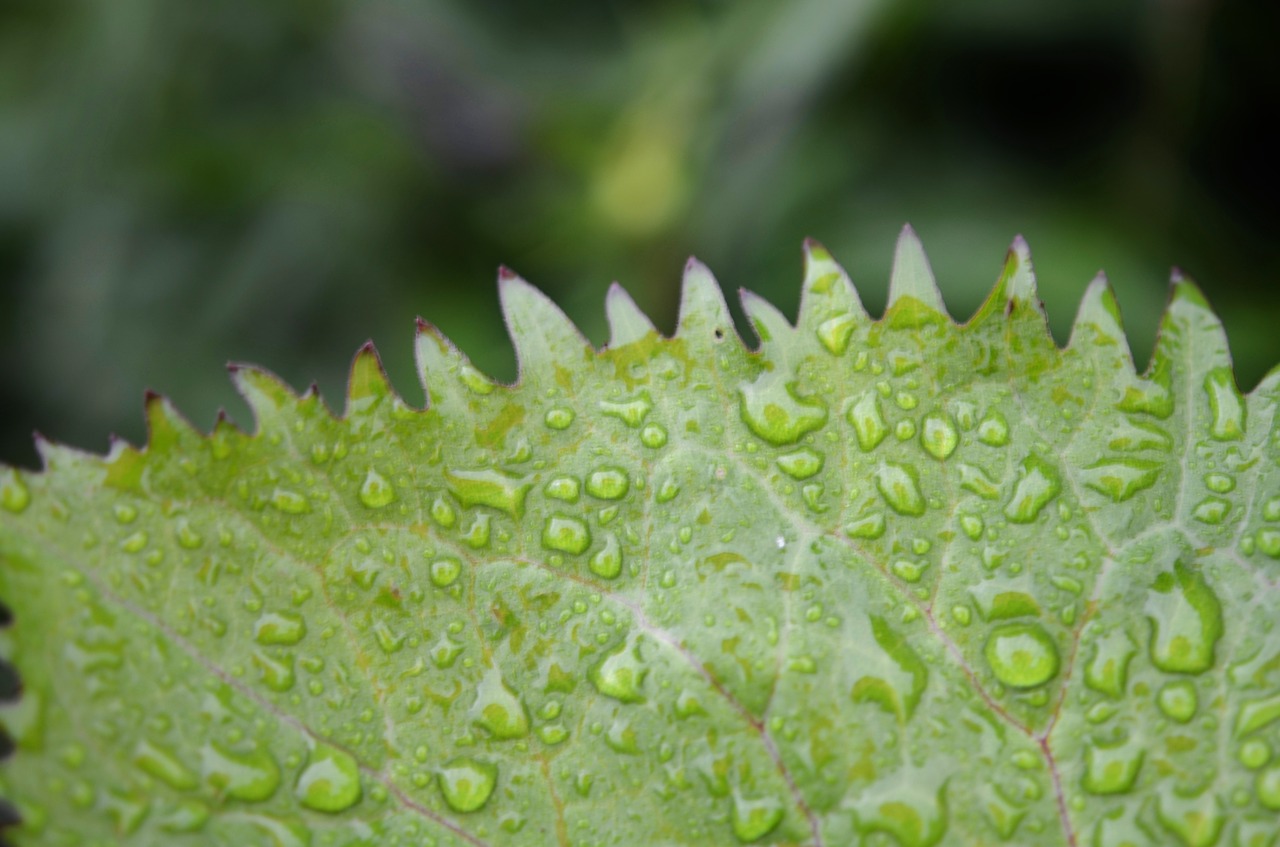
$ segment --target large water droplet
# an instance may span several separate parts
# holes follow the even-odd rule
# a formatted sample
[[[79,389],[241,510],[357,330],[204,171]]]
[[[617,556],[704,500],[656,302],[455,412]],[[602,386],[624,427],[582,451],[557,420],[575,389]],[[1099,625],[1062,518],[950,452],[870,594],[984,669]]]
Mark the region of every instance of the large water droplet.
[[[1102,459],[1091,464],[1082,471],[1081,476],[1085,486],[1107,496],[1114,502],[1122,502],[1128,500],[1140,491],[1147,489],[1154,485],[1163,466],[1161,462],[1153,460],[1117,457]]]
[[[268,752],[260,748],[255,748],[246,752],[235,752],[211,743],[201,748],[202,762],[202,773],[204,780],[222,796],[249,802],[260,802],[269,799],[279,786],[281,775],[278,765]]]
[[[1039,624],[1027,623],[1005,625],[995,629],[987,639],[984,655],[995,677],[1003,684],[1012,688],[1022,689],[1033,688],[1048,682],[1057,674],[1059,667],[1058,650],[1052,637]]]
[[[1260,772],[1256,778],[1255,790],[1259,803],[1266,808],[1273,811],[1280,811],[1280,767],[1271,767]]]
[[[371,509],[381,509],[393,502],[395,498],[395,491],[390,482],[377,471],[371,468],[367,472],[359,491],[359,497],[364,506]]]
[[[438,773],[438,782],[445,801],[452,809],[460,813],[471,813],[483,807],[493,792],[497,782],[498,770],[497,765],[468,757],[458,757],[447,763]]]
[[[805,480],[815,475],[822,469],[824,462],[824,455],[808,447],[802,447],[789,453],[784,454],[778,457],[777,464],[782,471],[796,480]]]
[[[1125,693],[1129,663],[1137,650],[1132,638],[1121,629],[1115,629],[1094,640],[1091,656],[1085,666],[1085,682],[1088,687],[1112,697],[1119,698]]]
[[[618,500],[625,496],[629,488],[629,481],[626,473],[623,469],[615,467],[605,467],[589,473],[585,486],[587,493],[598,499],[611,500]]]
[[[268,612],[261,615],[254,625],[254,640],[263,645],[294,645],[300,642],[306,633],[305,619],[296,613],[288,612]]]
[[[516,518],[521,517],[525,496],[533,483],[527,479],[510,476],[494,469],[475,470],[446,470],[443,475],[450,491],[464,507],[485,506],[502,511]]]
[[[351,807],[360,800],[362,793],[358,764],[354,758],[346,752],[327,745],[319,745],[311,752],[308,764],[299,775],[295,789],[296,796],[304,806],[321,812],[336,813]]]
[[[496,668],[491,668],[486,673],[477,689],[476,697],[469,714],[474,723],[490,732],[496,738],[505,740],[520,738],[529,733],[529,719],[523,702],[504,682],[500,673]]]
[[[1167,683],[1162,687],[1157,696],[1157,704],[1163,714],[1176,722],[1184,724],[1189,722],[1194,716],[1198,708],[1198,697],[1195,685],[1189,680],[1183,679]]]
[[[1117,744],[1090,744],[1085,751],[1085,771],[1082,778],[1082,785],[1085,790],[1096,795],[1108,795],[1128,792],[1135,784],[1144,760],[1144,751],[1141,745],[1125,741]]]
[[[623,559],[619,543],[614,533],[606,533],[604,539],[604,546],[590,557],[588,565],[590,571],[601,578],[610,579],[616,578],[621,572]]]
[[[620,419],[628,426],[634,428],[639,427],[654,405],[645,392],[634,399],[622,402],[606,401],[599,401],[598,406],[604,414]]]
[[[461,574],[462,564],[458,558],[450,556],[444,556],[434,560],[430,566],[430,578],[432,583],[438,587],[444,588],[454,583]]]
[[[868,616],[872,638],[879,649],[878,653],[868,649],[860,649],[860,665],[862,669],[851,690],[853,702],[873,702],[903,722],[911,718],[927,685],[928,677],[927,667],[903,636],[884,619],[878,616]],[[858,642],[871,648],[864,636]]]
[[[1245,429],[1246,409],[1235,386],[1233,375],[1228,368],[1217,368],[1207,374],[1204,381],[1204,388],[1207,394],[1212,418],[1210,429],[1210,436],[1217,440],[1238,440],[1243,437]]]
[[[990,446],[1006,446],[1009,441],[1009,427],[1006,419],[1000,411],[994,408],[989,410],[978,424],[977,435],[979,441]]]
[[[548,497],[566,502],[575,502],[579,499],[580,485],[576,478],[569,476],[559,476],[553,478],[546,483],[543,490]]]
[[[745,798],[735,792],[731,820],[732,831],[738,840],[745,843],[752,843],[761,839],[777,828],[783,817],[784,811],[783,805],[775,798],[767,797],[752,799]]]
[[[909,465],[890,462],[882,465],[877,471],[875,477],[876,487],[887,504],[899,514],[911,516],[920,516],[924,514],[926,506],[925,500],[920,490],[918,474],[915,468]]]
[[[1007,519],[1015,523],[1029,523],[1034,521],[1044,507],[1059,493],[1061,485],[1059,475],[1052,465],[1032,453],[1022,461],[1021,473],[1013,494],[1003,511]]]
[[[1146,609],[1152,629],[1150,645],[1151,661],[1158,669],[1170,673],[1198,674],[1210,669],[1214,663],[1216,644],[1223,632],[1221,604],[1202,574],[1178,562],[1174,571],[1160,574],[1148,595]]]
[[[260,680],[268,687],[277,692],[284,692],[290,690],[295,683],[294,665],[292,656],[274,657],[260,650],[255,650],[252,654],[252,661],[259,671]]]
[[[177,790],[190,790],[195,788],[198,784],[196,775],[190,770],[170,751],[143,738],[134,750],[133,762],[142,771]]]
[[[860,448],[865,452],[872,450],[882,442],[889,431],[880,408],[879,398],[874,391],[866,391],[849,410],[847,417],[854,430]]]
[[[1204,792],[1194,797],[1184,797],[1172,790],[1166,790],[1160,794],[1157,806],[1157,818],[1163,827],[1186,847],[1211,847],[1217,843],[1226,822],[1221,802],[1213,792]]]
[[[1244,701],[1240,708],[1235,725],[1235,734],[1238,738],[1265,727],[1280,718],[1280,694],[1275,694],[1267,697],[1251,699]]]
[[[591,544],[591,535],[587,524],[580,519],[560,514],[553,514],[546,519],[541,540],[545,548],[576,555],[585,551]]]
[[[595,688],[602,694],[625,703],[640,702],[643,698],[643,683],[649,669],[640,657],[638,645],[633,646],[624,642],[606,655],[589,670],[588,677]]]
[[[850,313],[841,313],[822,322],[817,329],[816,334],[820,342],[831,354],[839,356],[847,350],[850,339],[857,322],[857,317]]]
[[[778,372],[765,372],[753,383],[740,387],[741,403],[740,412],[742,420],[755,435],[774,445],[785,445],[795,443],[804,435],[825,425],[828,414],[827,407],[819,399],[799,397],[795,392],[794,383],[785,382]]]
[[[920,431],[921,445],[930,455],[939,460],[946,460],[956,449],[959,442],[958,433],[948,414],[938,411],[925,416]]]

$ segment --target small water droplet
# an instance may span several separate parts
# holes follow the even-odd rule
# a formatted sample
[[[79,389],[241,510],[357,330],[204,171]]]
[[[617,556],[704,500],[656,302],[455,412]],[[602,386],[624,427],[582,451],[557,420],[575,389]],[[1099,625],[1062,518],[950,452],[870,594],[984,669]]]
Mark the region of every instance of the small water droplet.
[[[641,432],[640,439],[642,444],[651,449],[659,449],[667,444],[668,436],[666,429],[662,425],[654,423],[646,425]]]
[[[269,612],[260,616],[254,624],[254,640],[263,646],[280,645],[289,646],[298,644],[306,634],[305,619],[300,615],[290,612]]]
[[[1280,531],[1274,528],[1266,527],[1258,530],[1255,537],[1256,546],[1259,551],[1273,559],[1280,559]]]
[[[1195,715],[1198,708],[1198,697],[1195,685],[1189,680],[1184,679],[1166,683],[1160,690],[1157,696],[1157,703],[1160,710],[1167,717],[1179,723],[1188,723]]]
[[[1118,699],[1124,695],[1127,684],[1129,663],[1137,651],[1137,647],[1127,633],[1120,629],[1114,629],[1094,641],[1092,652],[1085,666],[1085,684],[1090,688]]]
[[[1259,773],[1256,779],[1255,790],[1259,803],[1265,808],[1272,811],[1280,811],[1280,767],[1271,767]]]
[[[485,674],[477,689],[477,693],[469,714],[472,721],[498,739],[507,740],[524,737],[529,731],[529,718],[523,702],[504,682],[500,673],[496,668],[491,668]]]
[[[1271,746],[1265,739],[1255,738],[1246,741],[1241,745],[1238,754],[1238,759],[1243,766],[1251,770],[1257,770],[1269,762],[1273,753]]]
[[[573,554],[582,554],[591,544],[591,535],[587,524],[580,519],[556,513],[546,519],[541,539],[543,546],[548,549]]]
[[[1235,487],[1235,479],[1229,475],[1220,473],[1209,473],[1204,475],[1203,480],[1205,485],[1209,490],[1219,494],[1225,494],[1231,492]]]
[[[140,530],[131,534],[121,541],[120,546],[121,550],[128,553],[135,554],[143,550],[149,542],[149,534],[144,530]]]
[[[823,426],[827,422],[828,412],[826,405],[816,398],[797,396],[794,382],[786,382],[779,373],[771,371],[763,374],[753,383],[740,387],[740,416],[750,431],[767,442],[780,446],[794,443],[806,434]]]
[[[1061,485],[1059,475],[1052,465],[1032,453],[1022,461],[1020,477],[1017,483],[1013,494],[1004,510],[1005,517],[1013,523],[1030,523],[1036,519],[1045,505],[1058,495]]]
[[[310,754],[308,764],[299,775],[295,789],[296,796],[303,805],[314,810],[329,813],[337,813],[349,808],[361,799],[362,791],[358,765],[354,758],[346,752],[327,745],[318,745]]]
[[[611,532],[605,534],[603,547],[592,555],[589,561],[588,566],[591,572],[602,578],[609,579],[615,578],[621,573],[622,565],[622,554],[616,535]]]
[[[22,474],[18,470],[10,468],[0,468],[0,507],[14,514],[23,512],[28,506],[30,502],[30,493]]]
[[[970,540],[975,541],[980,539],[985,528],[982,518],[978,516],[967,514],[962,514],[959,519],[959,523],[962,531]]]
[[[642,686],[649,669],[640,657],[638,645],[633,646],[624,642],[606,655],[589,670],[588,677],[595,688],[603,695],[625,703],[639,702],[643,700]]]
[[[547,411],[544,417],[544,421],[547,426],[554,430],[563,430],[569,427],[572,423],[575,416],[573,411],[566,407],[556,407]]]
[[[847,350],[850,339],[857,322],[856,316],[850,313],[841,313],[830,318],[821,323],[817,329],[816,334],[821,344],[832,354],[837,356],[842,355]]]
[[[196,788],[198,783],[196,775],[191,771],[169,750],[143,738],[134,750],[133,762],[143,772],[178,790],[190,790]]]
[[[1059,667],[1058,650],[1052,637],[1037,623],[1003,625],[993,630],[986,643],[984,652],[987,662],[996,678],[1003,684],[1016,689],[1034,688],[1049,681],[1057,674]]]
[[[1264,504],[1262,511],[1262,516],[1265,521],[1272,522],[1280,522],[1280,497],[1273,497]]]
[[[1235,736],[1239,738],[1267,726],[1280,718],[1280,694],[1276,694],[1266,697],[1249,699],[1242,702],[1235,726]]]
[[[287,514],[301,515],[310,512],[311,508],[310,503],[306,497],[289,489],[276,488],[271,497],[271,504],[278,510]]]
[[[395,490],[389,481],[374,469],[370,468],[367,472],[359,491],[359,497],[364,506],[371,509],[381,509],[392,503],[395,499]]]
[[[459,378],[468,389],[477,395],[484,396],[492,393],[496,385],[469,363],[463,363],[459,369],[458,374]]]
[[[138,511],[132,504],[122,504],[115,505],[113,512],[116,520],[120,525],[127,525],[132,523],[138,518]]]
[[[1207,497],[1194,507],[1192,514],[1197,521],[1210,525],[1219,525],[1223,522],[1230,510],[1231,504],[1224,499],[1216,497]]]
[[[1217,368],[1210,371],[1204,379],[1204,388],[1208,397],[1212,419],[1210,430],[1211,437],[1219,441],[1238,440],[1243,437],[1245,429],[1246,409],[1236,388],[1232,372],[1227,368]]]
[[[579,498],[580,484],[576,478],[569,476],[557,476],[548,481],[543,490],[548,497],[566,502],[576,502]]]
[[[878,469],[875,476],[876,487],[887,504],[897,513],[908,516],[920,516],[924,514],[926,506],[924,498],[920,490],[918,473],[913,466],[896,463],[887,462]]]
[[[461,574],[462,564],[458,558],[450,556],[445,556],[435,559],[430,566],[430,578],[432,583],[438,587],[444,588],[453,584]]]
[[[907,560],[895,560],[890,567],[893,573],[906,582],[915,584],[920,581],[928,564],[914,562]]]
[[[1146,608],[1151,627],[1150,655],[1153,664],[1160,670],[1170,673],[1200,674],[1213,667],[1216,644],[1223,632],[1222,611],[1218,599],[1201,574],[1178,562],[1174,571],[1160,574],[1149,593]]]
[[[458,757],[447,763],[438,773],[438,781],[443,797],[450,808],[460,813],[468,813],[476,811],[483,807],[493,792],[497,782],[498,770],[497,765],[468,757]]]
[[[980,442],[989,446],[1001,447],[1009,444],[1009,427],[1006,419],[1000,411],[993,408],[987,412],[978,424],[977,435]]]
[[[971,623],[972,617],[969,607],[962,605],[954,605],[951,611],[953,619],[961,626],[967,626]]]
[[[784,815],[784,807],[777,799],[770,797],[748,799],[735,792],[731,820],[732,831],[737,839],[744,843],[753,843],[760,840],[777,828]]]
[[[604,467],[590,473],[586,479],[585,488],[588,494],[598,499],[609,500],[618,500],[623,498],[629,490],[629,481],[626,473],[623,469],[616,467]]]
[[[923,421],[921,429],[921,445],[930,455],[939,460],[946,460],[956,449],[959,442],[959,435],[949,416],[945,413],[938,411],[926,415]]]
[[[1082,778],[1082,787],[1090,793],[1097,795],[1109,795],[1125,793],[1131,790],[1136,782],[1144,760],[1144,752],[1141,746],[1127,741],[1116,744],[1090,744],[1085,751],[1085,771]]]
[[[799,480],[805,480],[815,475],[822,469],[824,462],[824,455],[808,447],[802,447],[794,451],[779,456],[776,462],[782,471],[793,478]]]
[[[866,391],[850,409],[847,416],[849,423],[853,426],[859,446],[864,452],[869,452],[881,443],[887,435],[889,431],[880,408],[879,398],[873,391]]]
[[[260,681],[269,688],[282,693],[291,690],[295,683],[294,665],[292,656],[274,657],[260,650],[255,650],[252,654],[252,661],[259,671]]]
[[[877,512],[863,517],[851,522],[844,527],[845,534],[849,537],[873,540],[883,536],[887,525],[884,515]]]

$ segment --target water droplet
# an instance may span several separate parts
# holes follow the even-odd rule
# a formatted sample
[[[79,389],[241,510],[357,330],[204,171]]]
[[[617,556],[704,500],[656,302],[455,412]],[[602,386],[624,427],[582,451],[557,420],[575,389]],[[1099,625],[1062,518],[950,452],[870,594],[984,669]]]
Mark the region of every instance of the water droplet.
[[[991,500],[999,499],[1000,491],[997,483],[990,478],[985,471],[978,467],[961,462],[957,467],[960,487],[975,494],[984,499]]]
[[[1271,758],[1273,752],[1269,743],[1264,739],[1255,738],[1245,741],[1241,746],[1238,753],[1238,759],[1243,766],[1251,770],[1255,770],[1264,766]]]
[[[864,452],[868,452],[880,444],[888,434],[888,427],[883,417],[877,395],[871,391],[867,391],[850,409],[847,416],[849,423],[853,426],[859,446]]]
[[[1007,445],[1009,441],[1009,427],[1006,419],[1000,411],[994,408],[989,410],[978,424],[977,437],[984,444],[998,447]]]
[[[432,583],[438,587],[444,588],[453,584],[461,574],[462,564],[458,558],[450,556],[445,556],[435,559],[430,566],[430,578]]]
[[[919,487],[918,474],[913,466],[890,462],[882,465],[877,471],[875,477],[876,487],[887,504],[897,513],[909,516],[921,516],[925,513],[926,504]]]
[[[616,536],[612,533],[606,533],[604,537],[604,546],[591,556],[588,565],[591,572],[602,578],[609,579],[615,578],[621,573],[622,565],[622,553]]]
[[[293,612],[269,612],[260,616],[254,625],[254,638],[260,645],[282,645],[289,646],[298,644],[306,634],[306,625],[303,617]]]
[[[177,524],[176,535],[179,544],[182,548],[190,550],[197,549],[202,546],[204,540],[201,534],[192,527],[189,521],[185,519],[180,519]]]
[[[468,757],[458,757],[447,763],[438,773],[438,781],[443,797],[450,808],[460,813],[468,813],[476,811],[485,805],[495,788],[499,770],[496,765]]]
[[[1090,744],[1085,751],[1085,771],[1082,778],[1082,786],[1088,792],[1097,795],[1121,794],[1130,791],[1136,782],[1144,760],[1144,752],[1141,745],[1127,742],[1116,744]]]
[[[622,420],[628,427],[635,428],[639,427],[652,408],[653,404],[646,393],[642,393],[638,398],[622,402],[600,401],[598,406],[604,414]]]
[[[21,513],[27,508],[30,502],[30,495],[29,490],[22,475],[18,470],[10,468],[0,468],[0,506],[12,513]]]
[[[572,423],[575,417],[574,413],[571,409],[564,407],[556,407],[547,411],[544,417],[545,424],[550,428],[556,430],[563,430],[569,427]]]
[[[505,684],[499,671],[492,667],[486,673],[477,689],[476,698],[469,713],[472,721],[492,734],[495,738],[505,740],[524,737],[529,731],[529,721],[526,708],[520,698]]]
[[[942,412],[934,412],[925,416],[922,424],[920,437],[922,446],[930,455],[939,460],[945,460],[955,451],[959,442],[959,435],[949,416]]]
[[[198,785],[197,777],[170,751],[143,738],[138,744],[134,752],[133,761],[136,766],[145,773],[178,790],[192,790]]]
[[[741,401],[740,414],[743,421],[754,434],[772,444],[781,446],[794,443],[806,434],[821,427],[827,422],[828,408],[818,399],[797,396],[794,383],[785,382],[780,374],[771,371],[763,374],[753,383],[740,387]]]
[[[970,540],[975,541],[980,539],[985,528],[982,518],[978,516],[967,514],[962,514],[959,519],[959,523],[962,531]]]
[[[953,618],[960,626],[967,626],[971,623],[972,617],[969,607],[959,604],[952,607],[951,612]]]
[[[890,567],[894,574],[904,581],[913,584],[919,582],[923,575],[924,571],[927,567],[927,563],[918,563],[907,560],[895,560]]]
[[[1229,475],[1220,473],[1209,473],[1204,475],[1203,480],[1205,485],[1209,490],[1219,494],[1225,494],[1234,490],[1236,484],[1234,478]]]
[[[309,501],[305,496],[291,490],[280,488],[276,488],[271,497],[271,504],[278,510],[285,513],[297,515],[309,513],[311,507]]]
[[[654,423],[647,425],[642,429],[640,437],[641,443],[645,446],[651,449],[659,449],[667,443],[668,437],[666,429],[659,424]]]
[[[1270,522],[1275,522],[1280,521],[1280,497],[1272,497],[1264,506],[1262,510],[1262,515],[1264,520]]]
[[[1120,629],[1115,629],[1094,640],[1091,656],[1085,666],[1085,683],[1089,688],[1116,698],[1123,697],[1127,684],[1127,676],[1129,663],[1137,651],[1137,646],[1126,632]]]
[[[932,847],[942,842],[947,830],[947,808],[942,788],[930,797],[929,784],[932,776],[918,771],[901,771],[896,783],[863,792],[857,801],[856,810],[859,826],[864,834],[882,833],[891,837],[897,847]]]
[[[258,669],[261,682],[269,688],[278,692],[285,692],[291,689],[295,683],[294,665],[292,656],[277,658],[259,650],[255,650],[252,654],[252,661]]]
[[[1109,432],[1107,445],[1110,449],[1125,452],[1133,452],[1143,450],[1158,450],[1162,452],[1172,451],[1174,441],[1167,432],[1154,424],[1121,417]]]
[[[459,369],[458,374],[459,378],[468,389],[477,395],[484,396],[492,393],[496,386],[470,363],[463,363]]]
[[[1225,823],[1222,804],[1217,796],[1207,791],[1195,797],[1185,797],[1167,789],[1160,795],[1157,806],[1157,819],[1166,830],[1177,837],[1185,847],[1211,847],[1217,843]]]
[[[847,350],[850,339],[857,322],[857,317],[850,313],[841,313],[830,318],[821,323],[817,329],[816,334],[820,342],[830,353],[837,356],[841,355]]]
[[[548,497],[566,502],[575,502],[579,499],[580,485],[576,478],[569,476],[559,476],[551,479],[544,487],[544,492]]]
[[[149,534],[144,530],[140,530],[124,538],[120,544],[120,550],[128,553],[135,554],[139,552],[145,548],[149,541]]]
[[[886,529],[886,521],[884,515],[880,513],[872,513],[849,523],[844,528],[845,534],[851,538],[859,538],[872,540],[882,537]]]
[[[377,471],[371,468],[367,472],[359,491],[359,497],[364,506],[371,509],[381,509],[395,501],[395,491],[390,482]]]
[[[1167,683],[1162,687],[1157,696],[1157,704],[1164,715],[1179,723],[1188,723],[1195,715],[1198,708],[1198,697],[1195,685],[1189,680],[1184,679]]]
[[[346,752],[327,745],[318,745],[310,754],[308,764],[299,775],[295,789],[296,796],[303,805],[314,810],[329,813],[337,813],[349,808],[361,799],[362,793],[358,764],[354,758]]]
[[[529,480],[508,475],[493,469],[476,470],[446,470],[443,475],[451,493],[464,507],[485,506],[504,512],[517,519],[521,516],[525,497],[532,484]]]
[[[855,681],[851,691],[853,702],[872,702],[904,722],[911,718],[927,685],[928,677],[927,667],[903,636],[883,618],[874,615],[867,618],[872,638],[879,649],[879,655],[866,651],[869,660]],[[869,640],[864,637],[858,640],[869,647]]]
[[[1235,734],[1238,738],[1265,727],[1280,718],[1280,694],[1275,694],[1267,697],[1245,700],[1240,707],[1235,726]]]
[[[1003,620],[1026,616],[1038,617],[1041,612],[1039,605],[1033,596],[998,580],[992,580],[975,584],[969,589],[984,620],[990,621]]]
[[[433,520],[441,527],[446,529],[451,528],[457,523],[457,511],[445,497],[440,496],[435,498],[430,508],[430,513]]]
[[[1178,562],[1174,571],[1159,574],[1149,594],[1146,609],[1151,627],[1150,657],[1157,669],[1169,673],[1199,674],[1213,667],[1215,647],[1223,632],[1221,604],[1201,573],[1193,570]]]
[[[559,514],[553,514],[547,518],[542,534],[542,543],[545,548],[572,554],[580,554],[588,548],[591,542],[591,535],[587,524],[579,519]]]
[[[202,773],[204,780],[222,796],[249,802],[260,802],[269,799],[279,786],[281,775],[278,765],[268,752],[257,747],[247,752],[234,752],[212,743],[201,748],[202,762]]]
[[[607,654],[589,670],[588,678],[599,693],[625,703],[639,702],[643,700],[642,686],[649,670],[639,655],[639,647],[623,643]]]
[[[1238,440],[1243,437],[1245,429],[1246,409],[1236,388],[1232,372],[1227,368],[1216,368],[1207,374],[1204,381],[1204,388],[1207,394],[1212,418],[1210,429],[1210,436],[1219,441]]]
[[[802,447],[794,451],[779,456],[776,462],[782,471],[793,478],[799,480],[805,480],[815,475],[822,469],[824,462],[824,455],[808,447]]]
[[[210,809],[206,804],[195,800],[183,800],[178,802],[165,814],[156,821],[161,829],[166,833],[177,834],[195,833],[203,829],[210,816]]]
[[[1257,549],[1264,554],[1274,559],[1280,559],[1280,530],[1268,527],[1259,529],[1255,537]]]
[[[1220,525],[1230,511],[1231,504],[1222,498],[1214,497],[1207,497],[1194,507],[1192,514],[1197,521],[1210,525]]]
[[[1114,502],[1123,502],[1131,498],[1140,491],[1147,489],[1154,485],[1163,466],[1159,461],[1131,458],[1110,458],[1100,460],[1086,467],[1081,475],[1085,486],[1108,497]]]
[[[1057,472],[1052,465],[1032,453],[1022,461],[1020,476],[1012,496],[1004,510],[1005,517],[1013,523],[1029,523],[1035,520],[1042,510],[1060,491],[1060,479]]]
[[[777,828],[784,816],[784,808],[779,801],[771,797],[748,799],[735,792],[731,820],[732,831],[738,840],[745,843],[753,843],[763,838]]]
[[[1261,805],[1269,810],[1280,811],[1280,767],[1271,767],[1259,773],[1256,779],[1255,789],[1258,800]]]
[[[615,467],[605,467],[590,473],[586,480],[585,488],[588,494],[598,499],[611,500],[623,499],[629,489],[629,481],[626,473],[623,469]]]
[[[132,523],[138,518],[138,511],[132,504],[118,504],[113,508],[114,516],[117,522],[122,525],[127,525]]]
[[[1016,689],[1034,688],[1051,680],[1059,670],[1059,658],[1056,644],[1050,635],[1038,624],[1025,623],[1004,625],[996,628],[987,640],[984,652],[987,662],[996,678],[1003,684]]]

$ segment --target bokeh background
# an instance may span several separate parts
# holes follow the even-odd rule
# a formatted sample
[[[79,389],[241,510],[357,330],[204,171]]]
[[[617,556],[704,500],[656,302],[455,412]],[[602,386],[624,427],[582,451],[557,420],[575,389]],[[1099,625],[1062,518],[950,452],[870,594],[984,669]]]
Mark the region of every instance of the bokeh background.
[[[909,220],[923,236],[953,315],[967,317],[991,287],[1016,232],[1029,239],[1055,333],[1063,341],[1086,283],[1103,267],[1116,287],[1140,366],[1148,359],[1172,264],[1198,279],[1228,326],[1243,388],[1280,360],[1280,164],[1274,126],[1280,115],[1280,4],[1234,0],[1083,0],[1031,3],[1020,0],[633,0],[498,2],[491,0],[4,0],[0,5],[0,461],[36,465],[31,431],[99,452],[112,432],[138,443],[143,389],[163,392],[205,429],[221,406],[246,425],[251,419],[221,367],[228,359],[261,362],[301,389],[314,380],[337,409],[354,349],[373,337],[398,388],[413,403],[422,401],[412,363],[413,316],[434,321],[491,374],[510,380],[515,364],[498,312],[494,271],[503,262],[552,295],[597,344],[605,340],[602,295],[618,279],[666,332],[674,327],[681,265],[690,253],[710,264],[728,293],[742,286],[764,294],[795,316],[803,236],[821,239],[847,267],[872,311],[883,308],[895,234]]]

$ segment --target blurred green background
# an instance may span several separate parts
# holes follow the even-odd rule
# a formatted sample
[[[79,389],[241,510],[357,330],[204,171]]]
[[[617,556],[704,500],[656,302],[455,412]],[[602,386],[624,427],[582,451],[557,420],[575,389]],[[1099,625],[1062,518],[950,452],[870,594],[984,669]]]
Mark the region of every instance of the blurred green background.
[[[422,401],[412,363],[413,316],[435,322],[489,372],[510,380],[515,366],[496,303],[495,268],[503,262],[552,295],[597,344],[605,340],[602,301],[608,282],[618,279],[666,332],[675,325],[680,269],[689,253],[707,261],[727,291],[750,287],[795,316],[803,236],[821,239],[848,269],[873,312],[883,307],[895,234],[909,220],[923,237],[953,315],[967,318],[993,284],[1013,235],[1029,239],[1055,333],[1064,340],[1084,286],[1103,267],[1116,287],[1140,366],[1146,364],[1173,263],[1201,282],[1228,327],[1245,389],[1280,359],[1280,166],[1272,123],[1278,117],[1280,5],[1254,2],[795,0],[498,3],[479,0],[220,0],[214,4],[145,0],[2,0],[0,33],[0,460],[35,465],[31,431],[101,452],[111,431],[138,443],[144,387],[169,395],[201,428],[224,406],[243,424],[251,420],[221,367],[227,359],[261,362],[300,389],[315,379],[332,407],[339,408],[350,355],[371,336],[398,388],[414,404]]]

